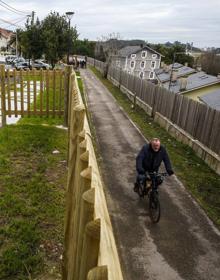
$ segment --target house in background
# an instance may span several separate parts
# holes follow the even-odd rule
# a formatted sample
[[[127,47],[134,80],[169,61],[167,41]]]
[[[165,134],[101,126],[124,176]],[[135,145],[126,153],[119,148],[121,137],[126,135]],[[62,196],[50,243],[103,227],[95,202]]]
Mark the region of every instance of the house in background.
[[[10,42],[11,37],[13,34],[13,32],[9,30],[1,28],[0,29],[0,50],[4,49],[3,48],[8,50],[9,40]]]
[[[117,55],[114,56],[112,60],[112,65],[120,68],[125,71],[138,77],[142,79],[153,80],[157,79],[156,78],[155,74],[155,70],[160,68],[160,64],[162,55],[154,50],[147,46],[128,46],[119,50]]]
[[[207,94],[205,94],[199,97],[199,98],[201,101],[202,102],[215,109],[216,110],[220,111],[220,86],[218,90],[212,91]]]
[[[176,82],[176,80],[182,77],[186,77],[193,73],[197,73],[196,69],[191,68],[186,65],[183,65],[179,63],[175,63],[170,65],[168,65],[161,63],[162,67],[160,69],[156,69],[155,71],[156,77],[158,81],[158,84],[162,86],[166,85],[167,82]]]
[[[178,63],[173,64],[175,65],[164,65],[163,68],[156,70],[156,76],[158,80],[159,85],[177,94],[181,94],[197,101],[206,103],[212,107],[214,107],[215,100],[218,100],[218,95],[220,95],[220,76],[216,77],[205,73],[205,72],[188,67]]]

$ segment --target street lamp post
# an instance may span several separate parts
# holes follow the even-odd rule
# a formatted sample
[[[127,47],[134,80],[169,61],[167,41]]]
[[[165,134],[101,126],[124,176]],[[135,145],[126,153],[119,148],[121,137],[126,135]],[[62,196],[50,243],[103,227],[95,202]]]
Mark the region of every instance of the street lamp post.
[[[70,49],[71,45],[70,30],[70,23],[72,18],[74,14],[74,12],[66,12],[66,16],[68,19],[69,29],[69,33],[68,46],[67,61],[68,66],[70,63]]]

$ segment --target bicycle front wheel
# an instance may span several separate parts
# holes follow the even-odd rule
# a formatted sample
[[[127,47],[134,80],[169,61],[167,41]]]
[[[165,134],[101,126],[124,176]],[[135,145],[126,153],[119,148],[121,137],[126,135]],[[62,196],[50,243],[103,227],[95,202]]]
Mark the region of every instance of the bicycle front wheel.
[[[159,200],[158,195],[157,193],[152,191],[149,196],[149,214],[150,218],[153,223],[158,223],[160,219],[161,210],[160,208],[160,204]]]

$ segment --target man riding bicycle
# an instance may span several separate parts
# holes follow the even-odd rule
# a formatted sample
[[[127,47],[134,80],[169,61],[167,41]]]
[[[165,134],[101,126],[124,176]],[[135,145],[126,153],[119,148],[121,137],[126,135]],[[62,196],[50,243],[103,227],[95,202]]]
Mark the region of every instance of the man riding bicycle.
[[[140,183],[145,183],[147,179],[146,174],[146,172],[158,172],[160,166],[163,160],[168,175],[172,175],[174,174],[168,154],[165,148],[161,145],[160,141],[161,140],[157,138],[153,138],[149,143],[144,145],[138,154],[136,159],[136,163],[137,177],[136,182],[134,187],[134,191],[136,192],[138,191],[138,187]],[[157,186],[161,184],[162,180],[158,177],[156,182]]]

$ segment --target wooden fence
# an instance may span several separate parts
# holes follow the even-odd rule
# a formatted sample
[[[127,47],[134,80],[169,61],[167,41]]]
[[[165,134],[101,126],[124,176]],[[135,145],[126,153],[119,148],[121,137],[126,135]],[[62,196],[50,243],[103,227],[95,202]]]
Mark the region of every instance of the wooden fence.
[[[93,66],[97,69],[103,74],[105,70],[106,64],[104,62],[88,57],[87,59],[87,63]]]
[[[28,70],[26,71],[22,70],[18,71],[14,69],[13,71],[5,70],[4,65],[1,65],[0,71],[1,87],[1,105],[2,125],[6,125],[6,117],[17,116],[50,116],[54,117],[57,116],[61,117],[68,114],[65,110],[67,111],[68,103],[68,91],[70,67],[68,67],[64,70]]]
[[[220,155],[220,112],[202,103],[190,99],[181,95],[172,93],[165,89],[127,73],[119,68],[109,67],[108,77],[116,82],[119,87],[123,86],[125,88],[136,98],[140,99],[144,103],[151,107],[153,115],[158,112],[169,120],[188,133],[196,140],[200,141],[203,144],[217,154]],[[102,70],[105,67],[103,61],[99,64],[96,59],[95,64],[92,57],[88,61],[90,65],[98,65]]]
[[[82,99],[79,92],[74,74],[71,74],[70,85],[72,92],[70,97],[69,136],[68,180],[67,189],[67,208],[65,226],[65,236],[63,278],[65,280],[84,280],[88,279],[113,280],[123,280],[120,264],[107,207],[102,183],[92,142],[91,135]]]

